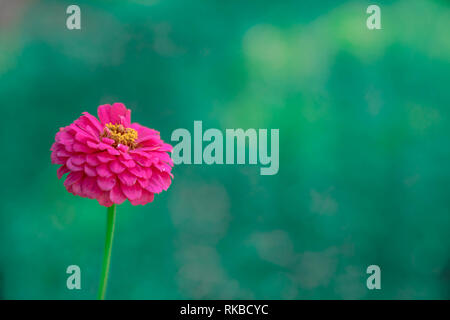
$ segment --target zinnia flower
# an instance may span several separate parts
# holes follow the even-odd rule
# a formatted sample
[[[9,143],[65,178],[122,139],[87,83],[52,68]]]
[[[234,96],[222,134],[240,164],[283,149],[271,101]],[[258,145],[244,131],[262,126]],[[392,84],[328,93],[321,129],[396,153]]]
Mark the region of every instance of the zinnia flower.
[[[57,171],[58,178],[62,178],[64,174],[68,173],[64,185],[68,191],[75,195],[97,200],[101,205],[109,207],[115,204],[121,204],[127,199],[134,205],[144,205],[154,200],[154,194],[166,189],[171,185],[173,163],[168,153],[172,151],[172,146],[162,141],[159,132],[136,123],[131,123],[131,111],[121,103],[115,103],[111,105],[102,105],[98,107],[98,119],[87,112],[70,125],[60,129],[51,148],[51,157],[52,163],[62,165]]]

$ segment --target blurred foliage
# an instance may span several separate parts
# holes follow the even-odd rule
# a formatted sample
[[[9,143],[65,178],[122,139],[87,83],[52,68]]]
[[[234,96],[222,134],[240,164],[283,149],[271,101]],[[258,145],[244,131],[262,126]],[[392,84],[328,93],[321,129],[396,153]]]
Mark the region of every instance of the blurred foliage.
[[[120,205],[107,296],[112,299],[245,298],[270,299],[450,299],[450,147],[450,88],[450,17],[449,2],[417,0],[381,1],[382,30],[370,31],[366,27],[368,1],[183,1],[179,0],[75,1],[81,7],[82,31],[66,30],[66,1],[1,0],[0,5],[0,102],[3,118],[0,128],[4,143],[1,169],[0,242],[0,299],[95,299],[104,242],[106,211],[93,200],[71,196],[56,177],[56,167],[50,164],[50,146],[59,127],[69,124],[85,110],[95,115],[98,104],[122,102],[133,110],[133,120],[158,130],[167,142],[174,128],[192,129],[194,120],[203,120],[203,128],[280,128],[280,172],[274,176],[259,176],[259,165],[179,165],[174,168],[175,179],[170,189],[145,206]],[[66,290],[66,266],[77,263],[82,269],[82,290]],[[366,267],[372,263],[381,266],[382,291],[366,289]]]

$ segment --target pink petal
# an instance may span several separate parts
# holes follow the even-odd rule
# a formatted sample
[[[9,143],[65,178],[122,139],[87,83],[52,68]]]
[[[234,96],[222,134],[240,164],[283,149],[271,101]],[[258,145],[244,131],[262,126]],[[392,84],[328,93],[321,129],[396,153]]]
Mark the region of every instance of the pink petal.
[[[170,174],[165,172],[163,174],[162,172],[160,176],[164,186],[164,190],[167,190],[171,184],[172,180]]]
[[[136,163],[144,167],[148,167],[152,165],[152,160],[148,159],[144,157],[140,157],[136,159]]]
[[[107,104],[103,105],[100,105],[97,110],[99,119],[100,119],[101,125],[104,126],[104,125],[112,122],[110,117],[110,113],[111,105]]]
[[[96,167],[97,174],[101,177],[108,177],[112,176],[112,174],[109,169],[107,165],[106,164],[102,164]]]
[[[109,154],[108,152],[104,151],[103,152],[97,153],[97,158],[100,162],[105,163],[115,159],[115,157],[114,156]]]
[[[113,147],[108,145],[106,149],[108,152],[109,153],[114,156],[119,155],[120,155],[120,152]]]
[[[86,164],[84,166],[84,171],[88,176],[93,177],[97,176],[97,173],[95,168],[90,166]]]
[[[120,144],[116,147],[121,151],[123,152],[121,153],[127,153],[129,149],[129,147],[125,145],[121,144]]]
[[[171,178],[168,172],[161,172],[156,169],[153,169],[152,181],[157,184],[161,186],[163,190],[167,190],[171,183]]]
[[[71,185],[71,189],[73,194],[81,196],[83,196],[82,188],[81,186],[82,182],[81,178],[80,180]]]
[[[71,171],[81,171],[84,169],[80,166],[78,166],[73,163],[73,159],[71,158],[69,158],[66,163],[66,165],[69,169]]]
[[[80,180],[83,176],[83,172],[70,172],[67,176],[65,181],[64,184],[66,187],[71,185]]]
[[[109,193],[110,192],[104,192],[100,195],[102,196],[97,197],[97,201],[98,201],[100,205],[108,207],[109,207],[114,203],[110,200]]]
[[[102,125],[108,124],[106,123],[121,124],[125,126],[125,127],[129,127],[131,123],[130,124],[131,116],[131,111],[126,108],[123,103],[114,103],[112,106],[108,104],[99,106],[98,109],[98,115]]]
[[[109,163],[109,167],[112,172],[116,174],[119,174],[125,170],[125,166],[122,165],[119,160],[114,160]]]
[[[83,180],[81,187],[82,187],[83,194],[87,197],[91,199],[94,199],[102,195],[102,191],[97,184],[97,182],[95,178],[91,177],[85,177]]]
[[[144,205],[153,201],[154,197],[154,194],[145,190],[142,190],[142,194],[141,197],[135,200],[130,200],[130,201],[132,205]]]
[[[77,142],[76,141],[73,145],[73,151],[83,153],[92,153],[96,151],[96,149],[95,147],[93,148],[87,146],[87,145]]]
[[[146,189],[149,183],[149,179],[138,178],[138,182],[142,188]]]
[[[56,152],[56,155],[59,157],[71,157],[72,155],[72,154],[64,149],[61,150]]]
[[[105,137],[104,136],[101,140],[102,142],[108,145],[113,145],[115,141],[112,139]]]
[[[90,134],[89,134],[86,132],[77,132],[75,136],[75,139],[80,142],[84,144],[86,144],[89,142],[94,142],[95,144],[96,139]]]
[[[163,152],[172,152],[173,148],[170,144],[164,143],[162,147],[158,149],[158,151]]]
[[[90,165],[94,167],[99,165],[100,163],[99,158],[98,160],[97,155],[93,154],[89,154],[87,155],[86,156],[86,162]]]
[[[124,184],[121,184],[121,188],[126,197],[130,200],[134,200],[140,198],[142,194],[142,188],[137,184],[131,185],[133,186],[128,186]]]
[[[125,126],[125,127],[129,127],[130,125],[131,111],[127,109],[123,103],[114,103],[111,108],[110,115],[110,116],[112,123],[121,124]]]
[[[71,171],[64,165],[59,168],[58,167],[57,174],[58,178],[61,179],[65,173],[67,173]]]
[[[123,163],[123,161],[133,160],[133,159],[129,153],[127,152],[125,153],[121,153],[120,157]]]
[[[125,171],[118,175],[119,178],[123,185],[124,184],[128,186],[131,186],[135,184],[136,182],[137,177],[133,175],[127,171]]]
[[[100,150],[105,150],[109,149],[110,146],[108,144],[101,142],[97,144],[97,148]]]
[[[152,177],[152,178],[148,180],[148,185],[144,188],[147,190],[153,193],[158,193],[162,192],[163,188],[159,182],[157,181]]]
[[[72,163],[78,166],[79,166],[85,163],[86,157],[84,154],[76,154],[78,155],[74,155],[71,157]]]
[[[153,163],[153,166],[157,168],[159,171],[164,172],[170,172],[172,168],[167,164],[165,162],[159,161],[160,162]]]
[[[96,118],[92,115],[87,112],[83,112],[84,117],[92,124],[92,126],[96,128],[99,133],[102,131],[102,127],[100,123],[97,118]]]
[[[99,149],[99,143],[90,141],[86,141],[87,148],[88,147],[92,149]],[[101,148],[100,150],[102,150]]]
[[[152,176],[152,169],[149,167],[145,167],[144,169],[145,173],[145,177],[148,179],[150,179]]]
[[[127,168],[131,168],[135,166],[136,164],[134,160],[124,160],[120,162],[122,162],[122,164],[124,164]]]
[[[128,169],[129,172],[138,177],[140,177],[142,178],[146,176],[146,172],[145,171],[141,166],[137,165],[137,166]]]
[[[100,189],[104,191],[108,191],[112,189],[116,183],[116,178],[114,177],[104,178],[106,177],[98,177],[97,179],[97,183]]]
[[[117,204],[119,204],[123,203],[126,199],[126,197],[119,186],[119,184],[116,184],[112,189],[110,193],[110,197],[111,201]]]
[[[156,130],[148,128],[139,124],[140,123],[133,123],[129,126],[138,132],[138,136],[139,138],[154,137],[159,137],[160,134],[161,133]],[[138,140],[138,142],[147,140],[145,139],[140,139],[142,140]]]
[[[69,153],[76,152],[81,152],[77,149],[76,151],[75,148],[79,143],[77,142],[73,143],[75,144],[66,145],[64,146],[66,151],[71,152]]]
[[[67,127],[57,133],[55,138],[56,140],[57,141],[65,145],[73,144],[74,142],[74,137],[70,134],[67,131]]]
[[[67,159],[66,157],[61,157],[57,156],[57,152],[52,152],[51,155],[51,162],[54,164],[65,164]]]

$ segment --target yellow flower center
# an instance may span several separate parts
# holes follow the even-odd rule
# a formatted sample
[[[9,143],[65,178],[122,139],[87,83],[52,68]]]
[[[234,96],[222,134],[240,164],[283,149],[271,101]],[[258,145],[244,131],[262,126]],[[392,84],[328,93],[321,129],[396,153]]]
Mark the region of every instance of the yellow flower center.
[[[136,141],[138,137],[137,131],[131,128],[125,128],[122,124],[117,124],[107,123],[100,137],[106,137],[111,139],[116,142],[112,146],[116,147],[121,144],[127,146],[131,149],[135,149],[137,145]]]

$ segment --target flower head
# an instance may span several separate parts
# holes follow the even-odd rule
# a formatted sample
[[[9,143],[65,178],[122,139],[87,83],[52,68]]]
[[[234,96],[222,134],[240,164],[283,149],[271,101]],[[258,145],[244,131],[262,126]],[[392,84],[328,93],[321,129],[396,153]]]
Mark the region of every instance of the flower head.
[[[55,142],[51,148],[51,163],[63,165],[57,170],[58,179],[68,172],[64,184],[68,191],[75,195],[95,199],[102,205],[108,207],[114,204],[121,204],[127,199],[134,205],[143,205],[152,201],[155,194],[167,189],[171,183],[173,162],[168,153],[172,151],[172,146],[162,141],[158,131],[130,122],[131,111],[121,103],[111,105],[102,105],[98,107],[98,119],[87,112],[68,126],[61,128],[55,137]]]

